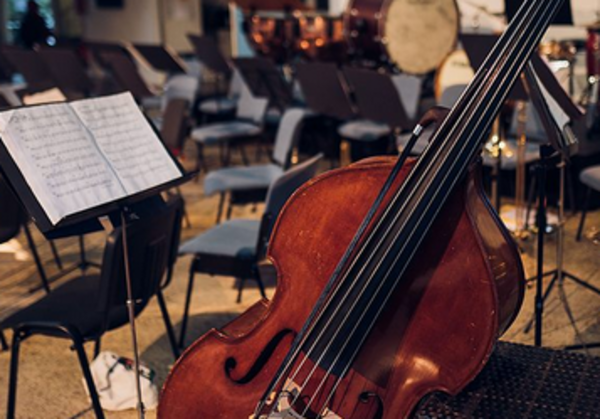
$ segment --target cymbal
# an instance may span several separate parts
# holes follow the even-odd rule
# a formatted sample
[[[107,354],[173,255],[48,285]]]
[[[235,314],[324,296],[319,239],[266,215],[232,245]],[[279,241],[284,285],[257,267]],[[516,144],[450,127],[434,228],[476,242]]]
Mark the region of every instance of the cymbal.
[[[264,11],[276,11],[293,10],[291,11],[300,10],[308,10],[308,7],[300,0],[235,0],[235,3],[240,7],[246,10],[250,10],[254,9]]]

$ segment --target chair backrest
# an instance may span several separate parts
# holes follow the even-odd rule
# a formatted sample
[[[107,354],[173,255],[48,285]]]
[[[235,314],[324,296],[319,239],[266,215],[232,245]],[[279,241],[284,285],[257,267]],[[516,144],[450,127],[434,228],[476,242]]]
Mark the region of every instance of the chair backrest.
[[[187,100],[183,99],[171,99],[168,103],[163,113],[163,117],[161,129],[161,138],[164,143],[175,155],[179,155],[184,144],[187,131],[187,121],[189,105]]]
[[[286,110],[280,122],[277,133],[273,151],[273,161],[275,162],[285,169],[289,168],[292,154],[294,148],[297,144],[300,136],[305,116],[310,113],[307,109],[297,108],[292,108],[287,110]]]
[[[163,105],[163,111],[169,102],[174,99],[185,99],[190,107],[194,105],[199,90],[200,84],[199,78],[185,74],[180,74],[172,76],[168,79],[164,86]]]
[[[27,218],[27,214],[19,202],[2,176],[0,174],[0,243],[4,243],[12,239],[18,235],[23,224]]]
[[[53,78],[49,69],[36,51],[7,47],[3,47],[1,52],[3,56],[17,72],[21,74],[27,83],[28,90],[33,91],[47,90],[57,86],[56,82]]]
[[[415,120],[418,116],[419,107],[421,98],[423,81],[420,77],[406,74],[399,74],[395,75],[392,75],[391,78],[400,96],[405,111],[407,116],[410,120]]]
[[[47,66],[60,89],[67,94],[74,93],[86,98],[91,95],[93,88],[93,84],[88,75],[82,61],[73,50],[65,48],[42,48],[38,53]]]
[[[452,108],[458,100],[466,88],[468,86],[463,84],[459,84],[457,85],[452,85],[446,88],[442,93],[439,104],[441,106],[449,108]]]
[[[172,257],[173,236],[177,224],[181,222],[181,210],[182,202],[180,198],[171,198],[166,205],[155,213],[128,224],[126,228],[126,240],[133,296],[136,301],[136,308],[143,308],[151,298],[158,291]],[[126,305],[127,295],[125,268],[123,232],[122,227],[118,227],[108,236],[104,252],[101,271],[101,282],[97,308],[105,317],[105,322],[101,331],[107,331],[110,325],[110,313],[115,310],[123,309]]]
[[[264,120],[265,115],[268,105],[268,99],[255,97],[245,88],[238,102],[236,114],[236,118],[240,120],[247,120],[257,124],[262,124]]]
[[[109,52],[101,52],[100,55],[102,58],[108,65],[113,75],[122,88],[131,92],[138,103],[141,103],[144,98],[154,96],[143,79],[142,79],[134,62],[130,60],[127,56],[121,53]]]
[[[285,172],[271,185],[267,194],[265,209],[261,222],[260,230],[256,253],[259,259],[263,257],[265,252],[276,220],[282,208],[294,192],[301,186],[315,176],[319,164],[323,157],[321,153],[310,159],[297,165]]]

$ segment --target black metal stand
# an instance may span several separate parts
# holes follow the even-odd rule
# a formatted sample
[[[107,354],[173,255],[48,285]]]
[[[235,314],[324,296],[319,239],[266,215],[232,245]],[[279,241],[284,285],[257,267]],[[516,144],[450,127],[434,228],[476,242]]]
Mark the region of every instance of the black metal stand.
[[[546,193],[545,188],[549,159],[553,152],[552,148],[548,146],[540,146],[541,159],[536,168],[536,174],[538,185],[538,195],[539,203],[536,221],[538,232],[537,275],[527,280],[529,282],[536,281],[535,313],[534,318],[526,325],[524,332],[528,334],[535,322],[535,335],[534,340],[536,346],[542,346],[543,324],[543,313],[545,303],[554,289],[558,288],[563,306],[578,336],[579,334],[572,312],[564,291],[564,282],[568,280],[600,296],[600,289],[564,270],[564,219],[565,177],[566,163],[563,157],[561,164],[559,210],[559,221],[557,231],[558,236],[557,243],[557,268],[548,272],[544,272],[544,241],[547,226],[546,209]],[[570,350],[587,349],[600,347],[600,342],[568,346],[564,349]],[[544,291],[544,278],[552,277],[546,289]]]
[[[134,354],[134,366],[136,374],[136,394],[138,403],[137,408],[139,419],[144,419],[145,415],[145,408],[143,403],[141,385],[141,373],[139,357],[139,348],[138,344],[135,317],[135,306],[136,302],[134,298],[130,273],[128,245],[127,240],[127,227],[129,211],[126,207],[121,210],[121,227],[123,242],[123,252],[127,294],[127,308],[131,334],[132,338],[132,343]]]

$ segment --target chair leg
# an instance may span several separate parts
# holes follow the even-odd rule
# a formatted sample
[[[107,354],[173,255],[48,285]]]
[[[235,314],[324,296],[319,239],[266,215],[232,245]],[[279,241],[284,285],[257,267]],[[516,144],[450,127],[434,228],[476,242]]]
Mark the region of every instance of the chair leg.
[[[216,224],[220,224],[221,219],[223,211],[223,209],[225,201],[225,193],[221,193],[220,196],[220,200],[219,202],[217,215]]]
[[[258,284],[261,296],[266,299],[267,298],[266,295],[264,284],[261,277],[259,272],[256,272],[255,275],[255,280],[257,283]]]
[[[6,351],[9,349],[7,341],[3,331],[0,331],[0,351]]]
[[[183,217],[184,227],[188,229],[192,228],[192,226],[188,211],[184,200],[183,213]],[[176,194],[183,199],[183,195],[179,186],[176,189]]]
[[[184,311],[182,320],[179,341],[179,347],[184,349],[186,331],[187,327],[190,306],[191,302],[191,298],[193,290],[194,278],[197,267],[198,260],[194,259],[190,267],[188,286],[186,294],[186,298],[184,307]]]
[[[18,372],[19,356],[20,344],[22,340],[22,335],[19,330],[15,330],[13,336],[11,356],[10,364],[8,396],[7,411],[6,419],[14,419],[16,410],[17,383],[18,379]]]
[[[229,220],[231,219],[232,212],[233,206],[230,199],[229,203],[228,201],[228,206],[226,215],[226,219]]]
[[[201,143],[196,143],[197,152],[196,157],[196,170],[200,173],[204,170],[206,170],[206,165],[204,157],[203,146]],[[199,177],[199,173],[196,177],[196,181],[199,181],[200,175]]]
[[[179,358],[180,354],[172,324],[167,308],[163,293],[160,289],[157,294],[157,298],[159,305],[165,324],[167,334],[172,351],[175,359]]]
[[[526,231],[529,230],[529,221],[535,198],[537,180],[535,175],[531,178],[528,197],[527,204],[526,216],[525,221],[524,228]]]
[[[26,222],[24,225],[24,230],[30,251],[34,259],[42,284],[43,289],[48,293],[50,293],[50,289],[49,282],[46,275],[44,268],[38,253],[37,248],[34,241],[30,230]]]
[[[244,167],[249,165],[249,162],[248,157],[247,157],[245,148],[243,144],[238,144],[237,147],[240,153]]]
[[[576,238],[577,242],[581,241],[583,231],[589,205],[589,202],[591,198],[592,190],[592,189],[588,187],[584,201],[581,218],[580,221]]]
[[[92,406],[96,416],[99,419],[103,419],[104,415],[93,379],[89,366],[88,359],[83,347],[83,343],[77,339],[73,339],[74,347],[78,357],[84,378],[85,379],[89,394],[92,401]]]
[[[95,340],[94,345],[94,359],[95,359],[99,356],[101,349],[101,337],[99,337]]]
[[[54,240],[50,240],[49,242],[55,263],[58,269],[61,270],[63,269],[63,266],[61,258],[56,246]]]
[[[247,278],[238,278],[239,281],[238,286],[238,294],[236,302],[239,304],[242,300],[242,295],[246,279]]]

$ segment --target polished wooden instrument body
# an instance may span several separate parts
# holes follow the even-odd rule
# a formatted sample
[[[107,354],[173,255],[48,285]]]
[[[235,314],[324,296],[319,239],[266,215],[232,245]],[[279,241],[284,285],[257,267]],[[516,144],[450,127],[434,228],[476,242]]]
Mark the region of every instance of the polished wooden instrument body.
[[[345,375],[328,406],[331,412],[344,419],[406,418],[424,396],[437,391],[455,394],[468,384],[484,366],[498,337],[512,322],[522,302],[524,281],[519,255],[509,235],[491,208],[481,187],[478,170],[473,169],[444,205],[419,251],[419,257],[409,265],[405,281],[396,289],[349,372]],[[298,333],[389,174],[396,159],[376,158],[325,174],[301,188],[286,205],[276,225],[269,249],[269,257],[278,271],[278,289],[272,301],[261,301],[224,329],[211,331],[191,346],[174,367],[164,387],[158,414],[161,419],[179,418],[244,419],[252,415],[257,403],[289,349],[293,338]],[[409,161],[403,168],[392,189],[398,188],[415,162]],[[306,388],[307,394],[315,391],[317,379]],[[333,387],[334,379],[326,381],[326,387]],[[324,376],[319,367],[315,378]]]

